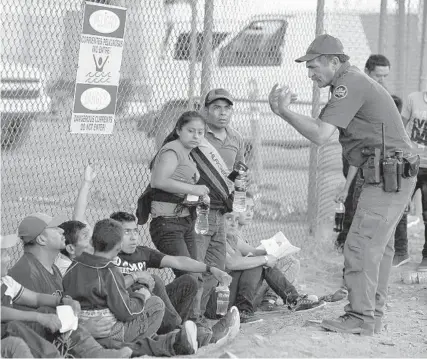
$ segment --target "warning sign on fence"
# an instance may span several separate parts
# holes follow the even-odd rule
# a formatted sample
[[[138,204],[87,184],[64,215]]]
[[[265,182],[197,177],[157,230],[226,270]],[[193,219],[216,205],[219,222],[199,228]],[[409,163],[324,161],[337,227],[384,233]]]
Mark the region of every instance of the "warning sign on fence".
[[[81,36],[72,119],[70,129],[71,133],[110,134],[113,132],[118,89],[123,48],[126,17],[126,8],[86,2],[84,14],[83,28]]]

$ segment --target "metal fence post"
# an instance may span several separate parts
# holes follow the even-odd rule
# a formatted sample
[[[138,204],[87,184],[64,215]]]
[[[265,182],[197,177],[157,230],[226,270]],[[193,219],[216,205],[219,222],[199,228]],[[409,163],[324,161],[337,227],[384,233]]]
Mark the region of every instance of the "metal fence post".
[[[249,88],[248,99],[250,103],[249,105],[251,129],[252,137],[251,147],[251,151],[252,167],[251,165],[253,183],[255,186],[260,184],[260,181],[262,173],[262,159],[261,155],[262,141],[262,129],[260,125],[260,110],[258,102],[259,98],[259,87],[256,79],[252,78],[249,82],[248,87]]]
[[[406,27],[405,0],[397,0],[397,5],[398,17],[397,19],[398,23],[396,27],[396,35],[397,43],[396,50],[396,54],[397,82],[397,92],[402,99],[405,95],[405,87],[406,82],[405,75],[405,49],[406,31]]]
[[[213,24],[214,4],[214,0],[205,0],[204,22],[203,39],[204,37],[203,46],[202,66],[201,77],[201,87],[200,91],[201,99],[205,97],[211,86],[212,66],[212,38]]]
[[[384,54],[385,52],[385,43],[386,35],[385,37],[387,22],[387,0],[381,0],[380,15],[380,19],[378,37],[378,48],[377,50],[379,54]]]
[[[427,5],[425,1],[423,5],[422,26],[421,49],[420,65],[420,69],[419,90],[422,91],[427,91]]]
[[[188,0],[191,8],[191,23],[190,46],[190,51],[189,74],[188,100],[189,98],[188,106],[189,111],[194,108],[194,104],[195,70],[197,58],[197,52],[198,48],[197,43],[197,5],[196,0]]]
[[[315,144],[311,144],[310,149],[309,175],[308,188],[307,214],[309,226],[309,233],[311,234],[316,232],[317,226],[318,201],[317,190],[317,175],[318,153],[318,148]],[[325,0],[317,0],[316,27],[316,31],[315,35],[318,36],[324,32],[324,14]],[[318,116],[320,105],[320,92],[318,86],[313,83],[312,112],[312,117],[316,118]]]

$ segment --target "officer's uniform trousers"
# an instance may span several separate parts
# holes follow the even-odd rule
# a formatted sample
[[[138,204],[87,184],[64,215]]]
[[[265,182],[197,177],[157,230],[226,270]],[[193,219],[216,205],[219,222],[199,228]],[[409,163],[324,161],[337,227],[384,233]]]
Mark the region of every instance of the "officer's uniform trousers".
[[[383,316],[388,287],[388,282],[394,254],[394,235],[397,224],[402,216],[414,190],[417,176],[409,178],[402,178],[400,192],[384,192],[382,183],[378,184],[364,184],[355,215],[344,246],[345,269],[344,280],[349,292],[348,297],[349,303],[344,310],[349,314],[364,320],[365,324],[370,325],[374,324],[375,318],[379,319]]]

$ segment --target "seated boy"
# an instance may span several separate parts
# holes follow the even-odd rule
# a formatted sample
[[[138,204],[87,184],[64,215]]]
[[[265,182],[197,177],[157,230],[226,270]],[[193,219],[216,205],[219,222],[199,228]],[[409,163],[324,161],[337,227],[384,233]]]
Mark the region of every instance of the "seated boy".
[[[115,259],[121,250],[124,233],[123,225],[112,219],[105,219],[97,222],[93,230],[92,243],[94,250],[94,254],[83,252],[81,256],[75,258],[65,274],[63,282],[65,293],[79,299],[82,308],[81,317],[103,316],[109,318],[114,324],[110,333],[110,340],[120,343],[124,342],[143,346],[138,355],[146,354],[157,356],[168,356],[194,354],[197,349],[196,326],[192,321],[187,321],[183,324],[181,329],[159,336],[155,335],[161,323],[164,311],[164,305],[160,298],[151,296],[147,288],[143,287],[134,292],[128,293],[123,275],[115,263]],[[158,304],[156,310],[152,313],[146,313],[144,309],[150,301]],[[139,279],[134,276],[134,280]]]
[[[300,296],[294,286],[288,281],[283,273],[275,267],[277,263],[277,258],[271,255],[264,255],[259,251],[245,243],[236,237],[236,232],[238,228],[238,220],[239,214],[235,212],[231,212],[224,215],[226,237],[226,267],[233,279],[230,288],[229,307],[234,305],[239,309],[240,313],[241,323],[253,322],[258,320],[254,313],[256,309],[254,303],[255,296],[259,287],[265,278],[268,284],[283,300],[291,311],[296,311],[311,310],[322,306],[326,303],[311,300],[306,296]],[[215,302],[212,295],[209,305],[208,315],[210,317],[214,316],[215,310]]]
[[[124,228],[125,233],[121,250],[118,255],[117,264],[125,276],[125,282],[131,284],[131,289],[135,290],[141,287],[141,283],[133,284],[130,274],[134,274],[140,278],[140,283],[145,272],[148,282],[153,276],[155,283],[152,293],[164,301],[166,308],[161,328],[163,333],[174,329],[183,321],[190,319],[197,323],[197,318],[192,315],[192,308],[198,285],[196,278],[189,274],[184,274],[176,278],[166,286],[158,276],[149,274],[145,269],[152,268],[170,268],[184,272],[201,273],[209,270],[220,283],[227,285],[231,282],[231,277],[225,272],[214,267],[209,267],[205,264],[184,256],[170,256],[148,247],[139,245],[139,236],[135,215],[124,212],[116,212],[109,217],[120,222]],[[198,341],[199,347],[221,340],[226,333],[234,333],[238,332],[240,321],[238,317],[231,312],[210,329],[198,324]]]
[[[87,223],[85,214],[88,203],[88,198],[91,186],[96,177],[96,173],[90,163],[85,169],[82,183],[81,184],[74,207],[72,218],[72,220],[62,223],[59,227],[64,231],[65,243],[65,248],[61,249],[60,253],[56,259],[55,264],[59,269],[63,276],[71,263],[72,259],[79,256],[84,252],[93,253],[93,248],[91,240],[92,230],[91,226]]]
[[[258,290],[254,302],[258,310],[265,311],[272,311],[281,308],[276,304],[279,297],[269,285],[266,280],[264,280]],[[246,195],[246,210],[239,213],[238,224],[238,229],[236,233],[237,238],[248,244],[243,233],[244,227],[251,224],[253,219],[255,204],[254,199],[251,193],[247,190]],[[295,258],[292,256],[287,256],[278,260],[276,267],[283,273],[291,284],[295,285],[300,268],[300,264],[299,260]],[[267,253],[261,253],[262,255]]]

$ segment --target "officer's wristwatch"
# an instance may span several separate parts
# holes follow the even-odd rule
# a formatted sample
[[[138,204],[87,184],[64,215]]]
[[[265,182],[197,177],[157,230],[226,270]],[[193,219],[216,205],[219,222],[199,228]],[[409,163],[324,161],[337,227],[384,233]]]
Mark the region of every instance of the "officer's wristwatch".
[[[206,268],[205,272],[207,273],[211,273],[211,266],[207,265],[206,264]]]

